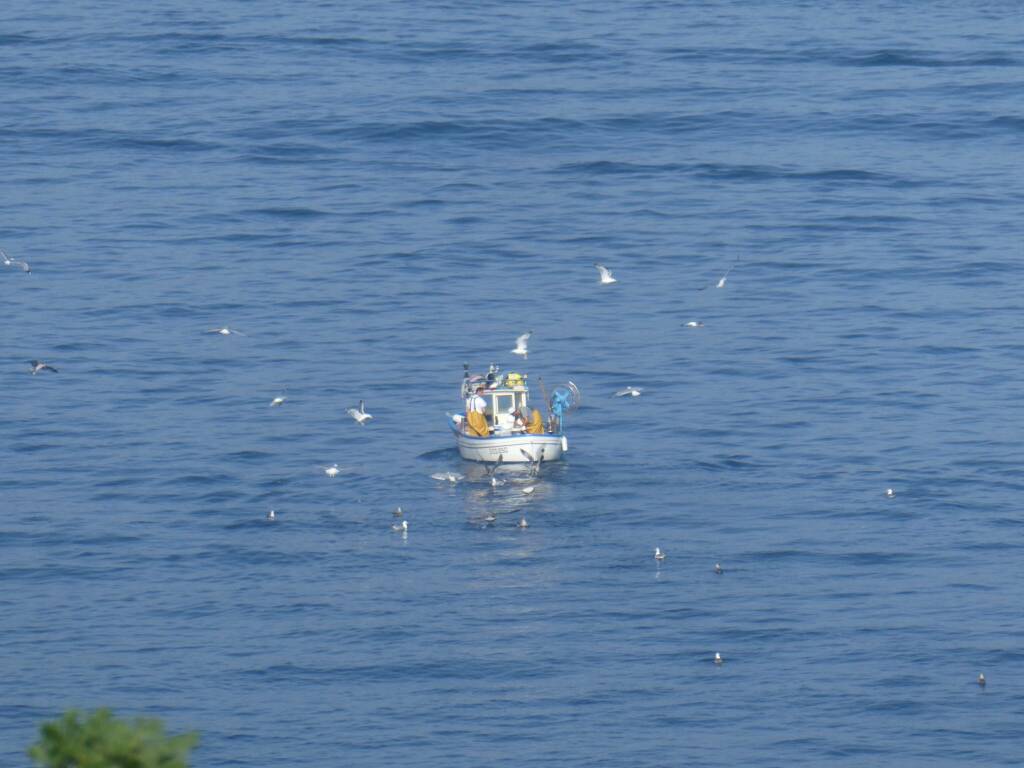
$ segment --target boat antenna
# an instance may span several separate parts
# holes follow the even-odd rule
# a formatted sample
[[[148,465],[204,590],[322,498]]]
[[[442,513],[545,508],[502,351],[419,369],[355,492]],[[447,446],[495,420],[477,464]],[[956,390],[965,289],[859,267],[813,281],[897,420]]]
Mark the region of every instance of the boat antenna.
[[[550,423],[552,414],[551,409],[551,404],[548,398],[545,386],[542,377],[538,376],[538,381],[541,387],[542,394],[544,401],[547,405],[548,413],[548,421],[550,425]]]

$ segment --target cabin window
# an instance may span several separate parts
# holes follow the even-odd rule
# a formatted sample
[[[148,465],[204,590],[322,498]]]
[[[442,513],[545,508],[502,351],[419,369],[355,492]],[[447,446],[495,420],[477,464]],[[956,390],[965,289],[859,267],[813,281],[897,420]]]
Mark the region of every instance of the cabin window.
[[[511,413],[514,409],[515,396],[512,394],[503,394],[495,396],[496,407],[495,412],[498,415]]]

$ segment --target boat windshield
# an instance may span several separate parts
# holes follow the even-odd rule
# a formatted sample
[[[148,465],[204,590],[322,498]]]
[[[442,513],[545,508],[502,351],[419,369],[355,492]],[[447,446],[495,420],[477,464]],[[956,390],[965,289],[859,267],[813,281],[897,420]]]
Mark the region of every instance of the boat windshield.
[[[495,394],[495,413],[499,415],[510,414],[515,410],[515,393],[509,393],[507,394]]]

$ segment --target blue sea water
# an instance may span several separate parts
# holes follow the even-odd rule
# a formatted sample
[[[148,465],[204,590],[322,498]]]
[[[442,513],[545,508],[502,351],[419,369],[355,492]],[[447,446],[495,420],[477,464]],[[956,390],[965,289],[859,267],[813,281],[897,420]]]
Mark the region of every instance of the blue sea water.
[[[195,766],[452,766],[1019,765],[1024,737],[1022,353],[1024,19],[1016,2],[326,3],[13,0],[0,7],[0,247],[34,271],[1,270],[0,377],[0,763],[20,766],[41,722],[72,706],[162,717],[172,731],[199,730]],[[579,384],[584,403],[569,421],[570,453],[525,497],[519,475],[494,491],[456,454],[443,414],[455,409],[463,362]],[[361,428],[344,414],[363,397],[375,420]],[[534,330],[526,364],[509,354],[516,335]],[[407,539],[389,531],[398,504],[411,524]],[[453,488],[429,478],[449,468],[469,476]],[[618,284],[599,286],[593,261],[613,268]],[[645,387],[641,398],[612,397],[625,384]],[[60,372],[29,376],[34,357]],[[204,334],[225,323],[247,335]]]

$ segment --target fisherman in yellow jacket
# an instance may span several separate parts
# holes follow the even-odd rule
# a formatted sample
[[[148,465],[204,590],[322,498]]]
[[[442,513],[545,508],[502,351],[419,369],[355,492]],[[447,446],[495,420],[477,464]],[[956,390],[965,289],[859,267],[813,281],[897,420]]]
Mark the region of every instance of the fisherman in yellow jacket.
[[[489,436],[489,430],[486,415],[486,399],[482,396],[486,391],[485,386],[479,386],[474,394],[466,400],[466,431],[470,436],[485,437]]]

